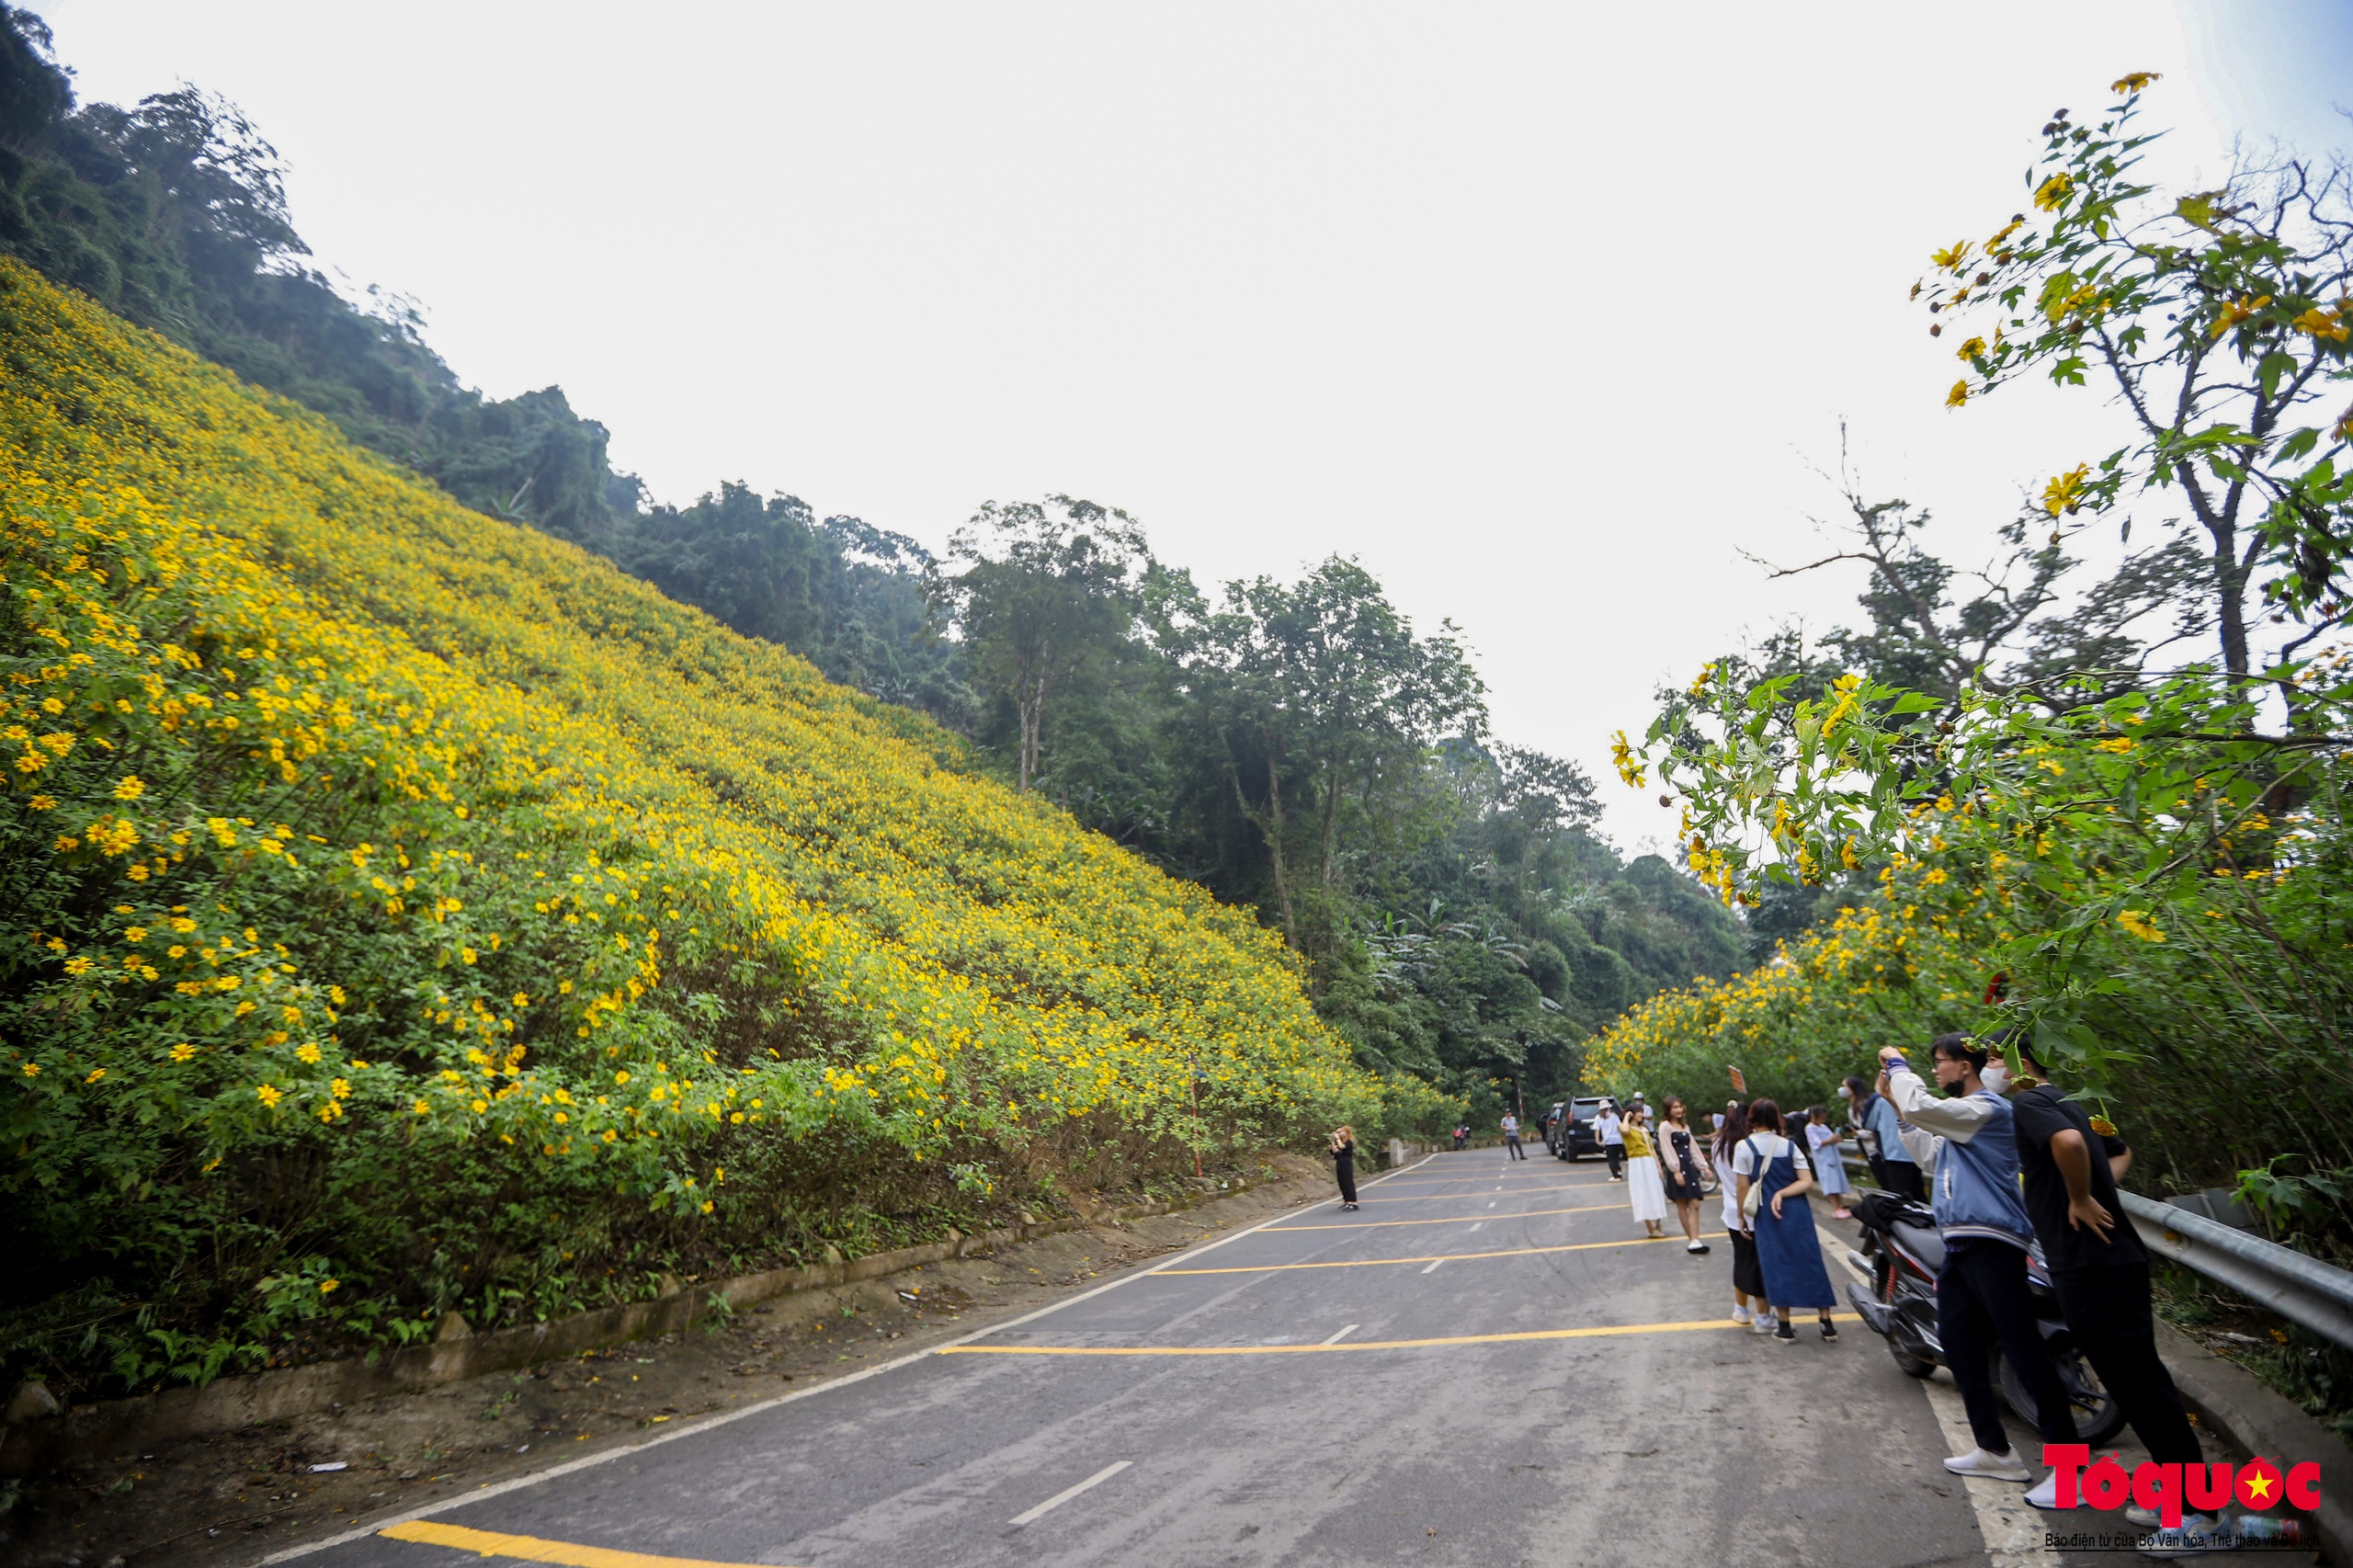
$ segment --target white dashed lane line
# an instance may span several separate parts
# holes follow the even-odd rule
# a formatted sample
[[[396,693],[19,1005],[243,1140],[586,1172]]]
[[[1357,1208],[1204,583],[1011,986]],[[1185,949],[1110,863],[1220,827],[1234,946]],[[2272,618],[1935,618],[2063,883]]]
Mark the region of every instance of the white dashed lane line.
[[[1131,1467],[1131,1461],[1120,1460],[1115,1462],[1011,1519],[1009,1525],[1017,1527],[1026,1525]]]

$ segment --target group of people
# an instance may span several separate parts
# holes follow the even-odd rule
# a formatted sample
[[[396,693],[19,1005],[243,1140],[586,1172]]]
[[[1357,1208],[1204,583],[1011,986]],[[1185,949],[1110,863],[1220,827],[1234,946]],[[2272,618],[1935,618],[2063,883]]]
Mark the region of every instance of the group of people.
[[[2024,1044],[2016,1049],[2024,1074],[2016,1078],[1986,1042],[1957,1032],[1938,1037],[1930,1046],[1930,1070],[1943,1094],[1933,1094],[1901,1049],[1882,1050],[1881,1090],[1874,1096],[1928,1142],[1907,1148],[1914,1192],[1924,1166],[1933,1174],[1933,1212],[1947,1255],[1938,1283],[1938,1339],[1967,1410],[1975,1448],[1945,1462],[1954,1472],[2032,1483],[2026,1497],[2035,1507],[2055,1507],[2056,1477],[2047,1470],[2040,1476],[2012,1450],[2000,1418],[1991,1369],[1995,1348],[2018,1369],[2037,1408],[2037,1424],[2044,1445],[2075,1442],[2072,1404],[2038,1332],[2027,1276],[2027,1248],[2039,1239],[2059,1305],[2075,1342],[2156,1463],[2192,1465],[2204,1458],[2177,1391],[2155,1347],[2149,1255],[2123,1211],[2115,1183],[2131,1164],[2131,1148],[2048,1081],[2049,1071]],[[2188,1539],[2211,1531],[2213,1520],[2191,1515],[2181,1527]],[[2133,1522],[2149,1527],[2156,1517],[2141,1508]]]
[[[2042,1339],[2028,1279],[2028,1248],[2039,1240],[2060,1308],[2076,1345],[2157,1464],[2196,1465],[2204,1459],[2180,1396],[2155,1346],[2149,1255],[2123,1211],[2116,1183],[2131,1163],[2131,1147],[2049,1081],[2049,1070],[2023,1045],[2016,1051],[2024,1073],[2015,1077],[1991,1041],[1955,1032],[1933,1040],[1928,1056],[1935,1091],[1901,1048],[1883,1049],[1876,1087],[1854,1076],[1841,1088],[1867,1162],[1881,1192],[1929,1204],[1946,1256],[1937,1285],[1938,1340],[1963,1400],[1974,1447],[1944,1461],[1953,1473],[2029,1483],[2029,1506],[2056,1507],[2056,1475],[2015,1453],[2005,1430],[1994,1375],[1996,1354],[2017,1369],[2036,1408],[2036,1424],[2044,1445],[2075,1444],[2074,1405]],[[1806,1196],[1822,1190],[1838,1218],[1849,1217],[1839,1132],[1818,1108],[1784,1128],[1782,1112],[1769,1098],[1727,1105],[1711,1145],[1733,1253],[1734,1318],[1785,1343],[1795,1337],[1791,1312],[1814,1308],[1824,1341],[1836,1340],[1833,1292]],[[1635,1213],[1656,1234],[1637,1169],[1649,1140],[1628,1141],[1627,1165]],[[2174,1536],[2193,1547],[2215,1521],[2191,1515]],[[2138,1506],[2130,1516],[2146,1528],[2160,1521]]]
[[[1937,1284],[1938,1339],[1963,1401],[1975,1447],[1945,1461],[1953,1473],[2026,1483],[2030,1506],[2055,1507],[2056,1475],[2034,1471],[2010,1448],[1992,1373],[1996,1352],[2017,1370],[2034,1403],[2045,1445],[2075,1444],[2074,1406],[2040,1336],[2028,1281],[2027,1249],[2039,1239],[2063,1315],[2076,1344],[2157,1464],[2204,1462],[2181,1398],[2155,1347],[2149,1255],[2123,1211],[2116,1185],[2132,1159],[2129,1145],[2053,1085],[2029,1047],[2014,1048],[2025,1073],[2015,1077],[1989,1041],[1953,1032],[1935,1039],[1928,1051],[1935,1093],[1902,1048],[1883,1049],[1876,1085],[1849,1076],[1839,1092],[1881,1192],[1930,1204],[1946,1258]],[[1792,1314],[1812,1308],[1824,1342],[1837,1341],[1833,1293],[1808,1198],[1820,1190],[1839,1220],[1850,1217],[1840,1131],[1818,1107],[1788,1118],[1771,1098],[1729,1102],[1702,1136],[1678,1096],[1667,1096],[1657,1123],[1639,1095],[1626,1108],[1605,1103],[1595,1133],[1647,1235],[1658,1239],[1672,1204],[1693,1255],[1708,1254],[1698,1219],[1711,1174],[1733,1248],[1733,1319],[1785,1344],[1797,1338]],[[1331,1140],[1345,1207],[1354,1209],[1353,1136],[1345,1126]],[[1507,1156],[1518,1153],[1518,1120],[1506,1117]],[[2182,1528],[2192,1538],[2214,1522],[2193,1515]]]
[[[1610,1180],[1627,1183],[1631,1211],[1651,1237],[1665,1238],[1664,1224],[1671,1204],[1686,1237],[1688,1253],[1703,1256],[1712,1250],[1699,1236],[1699,1215],[1711,1166],[1704,1140],[1692,1128],[1684,1101],[1670,1095],[1665,1099],[1660,1122],[1654,1128],[1648,1107],[1639,1097],[1621,1113],[1614,1104],[1605,1104],[1597,1119],[1596,1135],[1610,1165]]]

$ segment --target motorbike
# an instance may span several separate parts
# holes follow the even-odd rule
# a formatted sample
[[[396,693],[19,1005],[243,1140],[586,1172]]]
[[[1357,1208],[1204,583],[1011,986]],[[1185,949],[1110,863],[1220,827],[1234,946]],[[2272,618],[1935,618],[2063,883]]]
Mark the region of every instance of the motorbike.
[[[1926,1379],[1945,1363],[1938,1337],[1935,1286],[1946,1260],[1943,1240],[1929,1208],[1915,1200],[1872,1191],[1853,1206],[1863,1233],[1860,1251],[1849,1250],[1847,1259],[1872,1280],[1870,1288],[1854,1281],[1846,1286],[1848,1300],[1867,1326],[1884,1339],[1897,1366],[1911,1377]],[[2029,1252],[2029,1281],[2040,1334],[2072,1404],[2078,1440],[2095,1448],[2112,1440],[2125,1425],[2124,1413],[2076,1346],[2062,1313],[2039,1241]],[[1996,1382],[2006,1404],[2029,1426],[2037,1420],[2034,1403],[2017,1370],[1996,1351]]]

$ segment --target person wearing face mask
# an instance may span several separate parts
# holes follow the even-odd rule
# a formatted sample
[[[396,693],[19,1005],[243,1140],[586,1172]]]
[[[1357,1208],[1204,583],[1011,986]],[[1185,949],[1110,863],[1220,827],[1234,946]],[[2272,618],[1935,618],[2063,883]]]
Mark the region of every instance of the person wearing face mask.
[[[2073,1409],[2040,1335],[2027,1277],[2027,1254],[2034,1231],[2019,1192],[2020,1168],[2012,1106],[1984,1081],[1991,1053],[1965,1034],[1949,1032],[1931,1044],[1933,1070],[1946,1096],[1934,1096],[1896,1047],[1881,1051],[1888,1097],[1912,1124],[1936,1135],[1932,1206],[1947,1256],[1937,1284],[1938,1335],[1948,1367],[1961,1391],[1976,1447],[1944,1462],[1952,1473],[2026,1483],[2034,1474],[2009,1446],[1994,1385],[1989,1352],[1996,1343],[2024,1383],[2037,1408],[2037,1424],[2044,1445],[2075,1443]]]
[[[1897,1109],[1886,1092],[1888,1079],[1882,1070],[1877,1090],[1866,1090],[1859,1078],[1849,1080],[1849,1096],[1857,1106],[1856,1119],[1870,1139],[1866,1154],[1876,1183],[1883,1190],[1897,1196],[1923,1201],[1927,1199],[1920,1168],[1902,1140],[1902,1128]]]

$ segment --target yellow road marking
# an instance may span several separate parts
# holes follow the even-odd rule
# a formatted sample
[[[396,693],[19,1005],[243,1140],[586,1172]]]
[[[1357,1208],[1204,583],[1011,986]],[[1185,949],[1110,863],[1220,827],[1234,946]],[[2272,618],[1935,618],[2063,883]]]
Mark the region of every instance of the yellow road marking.
[[[1626,1203],[1608,1204],[1570,1207],[1508,1214],[1488,1211],[1474,1215],[1436,1219],[1404,1220],[1268,1226],[1263,1233],[1268,1234],[1336,1229],[1371,1228],[1385,1226],[1455,1223],[1545,1216],[1577,1212],[1630,1211]]]
[[[1599,1188],[1613,1185],[1605,1178],[1597,1181],[1574,1182],[1529,1187],[1517,1187],[1503,1189],[1514,1192],[1539,1192],[1574,1190],[1583,1188]],[[1477,1178],[1467,1178],[1458,1183],[1449,1183],[1446,1185],[1483,1185],[1483,1190],[1497,1190],[1492,1182],[1483,1183]],[[1460,1195],[1433,1193],[1423,1195],[1427,1198]]]
[[[1753,1331],[1728,1319],[1632,1325],[1616,1325],[1386,1341],[1276,1346],[1117,1347],[1091,1346],[1035,1346],[970,1345],[943,1347],[935,1354],[989,1354],[1087,1357],[1197,1357],[1338,1353],[1711,1330]],[[1833,1313],[1834,1322],[1859,1322],[1856,1313]]]
[[[1678,1236],[1648,1236],[1619,1241],[1564,1244],[1449,1255],[1424,1255],[1416,1256],[1186,1269],[1166,1268],[1157,1271],[1156,1277],[1336,1268],[1412,1264],[1433,1264],[1445,1261],[1539,1255],[1656,1244],[1684,1239]],[[1721,1237],[1728,1233],[1720,1232],[1711,1233]]]
[[[571,1568],[757,1568],[754,1565],[665,1556],[543,1540],[532,1537],[481,1530],[416,1519],[382,1529],[379,1534],[389,1539],[438,1545],[475,1552],[485,1557],[505,1557],[529,1562],[567,1565]]]

